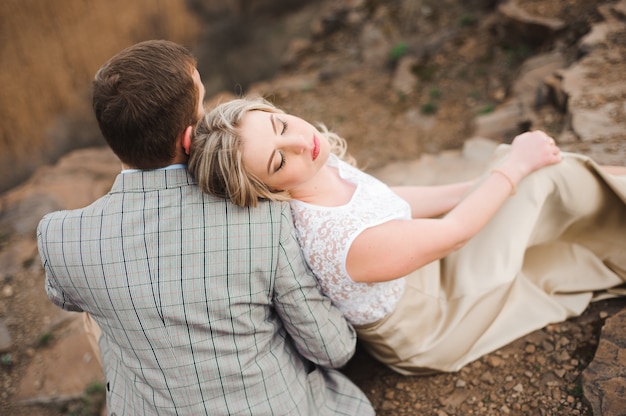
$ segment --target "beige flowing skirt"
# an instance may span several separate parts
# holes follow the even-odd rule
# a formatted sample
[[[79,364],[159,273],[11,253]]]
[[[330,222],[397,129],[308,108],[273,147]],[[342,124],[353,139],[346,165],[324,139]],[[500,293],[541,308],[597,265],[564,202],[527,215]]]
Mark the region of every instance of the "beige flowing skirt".
[[[433,262],[408,276],[405,293],[392,313],[376,323],[355,327],[363,346],[377,359],[401,374],[422,374],[434,371],[456,371],[472,361],[542,327],[581,314],[596,295],[626,282],[626,176],[612,176],[602,172],[596,163],[583,155],[565,154],[562,162],[533,173],[521,182],[516,195],[512,196],[483,230],[467,244],[441,261]],[[504,144],[498,150],[498,155],[508,150]]]

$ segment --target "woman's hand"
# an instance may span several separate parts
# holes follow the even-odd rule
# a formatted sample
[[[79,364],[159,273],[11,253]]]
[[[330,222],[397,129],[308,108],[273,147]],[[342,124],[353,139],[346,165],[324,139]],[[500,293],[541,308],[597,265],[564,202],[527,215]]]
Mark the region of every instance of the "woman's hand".
[[[508,158],[500,168],[505,170],[516,183],[529,174],[546,166],[560,162],[562,158],[559,147],[555,145],[555,140],[542,131],[538,131],[527,132],[519,135],[513,140],[510,153]]]

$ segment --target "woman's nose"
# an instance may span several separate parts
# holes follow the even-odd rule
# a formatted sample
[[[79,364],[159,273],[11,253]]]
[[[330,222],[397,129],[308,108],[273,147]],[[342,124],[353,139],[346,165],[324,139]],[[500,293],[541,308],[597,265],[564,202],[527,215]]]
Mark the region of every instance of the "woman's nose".
[[[303,136],[299,135],[290,135],[284,137],[283,146],[282,144],[283,149],[288,150],[297,154],[300,154],[306,150],[306,142]]]

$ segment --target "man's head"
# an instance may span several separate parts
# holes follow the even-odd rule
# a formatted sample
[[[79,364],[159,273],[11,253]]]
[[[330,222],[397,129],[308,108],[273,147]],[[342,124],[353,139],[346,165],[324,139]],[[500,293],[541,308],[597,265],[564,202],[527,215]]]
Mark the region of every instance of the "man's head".
[[[187,49],[173,42],[158,40],[153,40],[137,44],[121,51],[104,64],[97,73],[93,82],[93,106],[100,129],[110,147],[127,167],[143,169],[152,169],[183,161],[182,136],[189,127],[195,125],[203,113],[202,103],[204,91],[196,66],[196,60]]]

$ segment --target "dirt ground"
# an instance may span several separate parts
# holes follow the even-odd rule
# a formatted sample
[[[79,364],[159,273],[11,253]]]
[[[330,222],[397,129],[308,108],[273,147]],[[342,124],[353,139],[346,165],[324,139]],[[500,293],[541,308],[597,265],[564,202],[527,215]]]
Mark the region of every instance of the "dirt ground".
[[[566,22],[565,28],[556,36],[537,43],[513,42],[494,31],[493,1],[428,0],[390,1],[322,1],[325,11],[315,23],[311,37],[293,42],[285,53],[284,69],[273,83],[281,86],[270,98],[288,111],[325,124],[347,138],[352,155],[367,169],[375,169],[394,161],[416,159],[422,154],[460,148],[473,130],[473,121],[477,115],[491,111],[506,100],[521,63],[532,55],[559,48],[572,63],[577,57],[576,43],[599,18],[596,7],[606,1],[592,0],[518,0],[518,4],[530,13],[559,18]],[[580,374],[593,357],[602,324],[607,317],[626,306],[624,299],[594,303],[581,317],[537,331],[469,365],[458,373],[413,377],[399,376],[376,362],[360,349],[344,371],[363,389],[381,415],[592,415],[582,393]],[[46,323],[40,321],[53,306],[41,295],[28,298],[25,294],[40,289],[43,277],[31,274],[41,269],[30,265],[39,259],[28,255],[25,270],[10,277],[11,294],[1,294],[10,301],[0,304],[0,316],[9,316],[9,309],[19,312],[20,320],[11,320],[10,325],[17,347],[13,365],[3,365],[0,377],[4,390],[0,404],[6,404],[25,364],[45,342],[40,332]],[[92,401],[78,400],[15,408],[15,415],[44,415],[49,416],[98,414],[94,407],[101,392],[95,391]],[[400,56],[413,56],[418,83],[410,93],[402,94],[390,86]],[[543,129],[560,138],[567,121],[565,114],[547,104],[533,126],[519,127]],[[375,40],[363,41],[361,27],[368,26],[379,28],[389,42],[383,47],[397,52],[362,63],[362,55],[374,51],[378,44]],[[571,141],[562,144],[569,150],[588,151],[590,144]],[[626,145],[623,140],[606,147],[606,161],[611,161],[616,143],[623,153]],[[2,237],[3,249],[10,239]],[[364,41],[372,48],[361,50]],[[295,79],[297,87],[287,87]],[[356,8],[360,13],[347,13]]]

